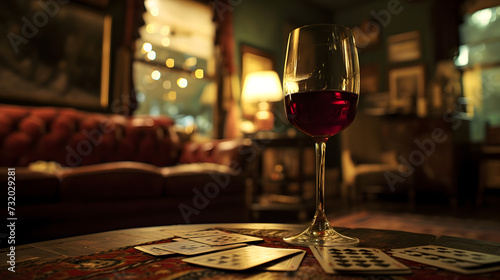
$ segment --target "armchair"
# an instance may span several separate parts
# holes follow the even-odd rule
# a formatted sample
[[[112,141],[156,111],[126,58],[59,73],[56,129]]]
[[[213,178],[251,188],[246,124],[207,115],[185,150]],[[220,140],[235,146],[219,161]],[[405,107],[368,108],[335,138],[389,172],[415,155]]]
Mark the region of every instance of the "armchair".
[[[385,143],[382,124],[381,117],[371,116],[359,112],[355,120],[346,130],[341,133],[341,148],[342,152],[341,157],[343,183],[342,186],[342,192],[343,196],[353,203],[362,203],[366,197],[384,193],[389,194],[406,192],[408,196],[409,208],[413,210],[415,203],[415,191],[413,185],[413,174],[411,174],[405,165],[398,161],[398,151]],[[401,173],[410,174],[407,176],[400,176]]]

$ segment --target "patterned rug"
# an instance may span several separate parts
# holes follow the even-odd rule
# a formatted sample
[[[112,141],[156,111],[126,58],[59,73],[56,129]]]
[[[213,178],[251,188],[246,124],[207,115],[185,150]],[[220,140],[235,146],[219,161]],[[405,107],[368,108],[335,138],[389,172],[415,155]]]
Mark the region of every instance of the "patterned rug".
[[[438,236],[451,236],[495,242],[500,242],[500,217],[498,222],[488,221],[483,221],[475,219],[463,219],[450,217],[430,216],[406,213],[374,212],[363,211],[336,218],[334,217],[330,219],[330,223],[334,226],[353,228],[371,228],[393,230],[399,230],[420,233],[430,234]]]

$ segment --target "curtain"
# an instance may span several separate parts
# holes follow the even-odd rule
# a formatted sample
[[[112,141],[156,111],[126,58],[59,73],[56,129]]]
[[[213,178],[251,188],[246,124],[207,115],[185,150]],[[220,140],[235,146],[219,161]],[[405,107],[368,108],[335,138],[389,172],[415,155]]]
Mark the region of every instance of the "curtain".
[[[234,50],[235,46],[233,24],[233,16],[232,12],[233,8],[227,0],[218,0],[214,2],[214,19],[217,23],[216,46],[218,50],[219,71],[218,75],[219,89],[218,98],[219,96],[218,105],[219,107],[218,136],[224,138],[235,138],[241,136],[241,131],[239,127],[241,116],[241,109],[239,105],[240,88],[239,79],[235,68],[234,59],[235,55]]]

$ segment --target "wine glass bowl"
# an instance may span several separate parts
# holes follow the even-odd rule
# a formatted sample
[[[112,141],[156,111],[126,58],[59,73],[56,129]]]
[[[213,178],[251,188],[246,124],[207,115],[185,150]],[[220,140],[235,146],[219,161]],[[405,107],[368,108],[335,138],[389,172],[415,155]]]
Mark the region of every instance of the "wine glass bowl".
[[[328,24],[302,26],[292,31],[289,35],[283,80],[284,103],[286,115],[291,124],[314,139],[316,155],[316,211],[313,221],[306,230],[299,234],[288,238],[284,238],[285,242],[295,245],[304,246],[318,245],[323,246],[356,245],[360,242],[357,238],[349,237],[340,234],[331,227],[325,215],[324,184],[326,144],[328,138],[337,134],[350,125],[356,116],[357,110],[360,84],[359,65],[357,52],[352,31],[348,28],[340,25]]]
[[[286,113],[289,120],[294,126],[303,132],[313,137],[328,138],[338,133],[349,125],[353,120],[357,111],[358,96],[352,92],[326,90],[320,91],[301,92],[287,95],[285,98]]]

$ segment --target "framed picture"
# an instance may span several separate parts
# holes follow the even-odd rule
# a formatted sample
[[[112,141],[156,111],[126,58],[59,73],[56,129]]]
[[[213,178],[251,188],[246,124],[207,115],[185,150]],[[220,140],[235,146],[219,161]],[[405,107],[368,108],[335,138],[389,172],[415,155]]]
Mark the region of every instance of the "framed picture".
[[[420,34],[417,30],[405,33],[394,35],[388,37],[388,60],[393,63],[413,61],[417,60],[421,58],[421,45]]]
[[[252,47],[248,45],[241,45],[241,62],[242,72],[241,70],[242,75],[241,79],[242,83],[243,83],[247,74],[251,72],[258,71],[274,70],[274,61],[273,56],[269,53],[260,49]]]
[[[425,99],[425,72],[424,65],[417,65],[403,68],[396,68],[389,71],[389,86],[390,104],[391,110],[401,113],[406,114],[414,113],[421,108],[416,107],[421,105],[418,103]]]
[[[48,2],[33,0],[16,2],[15,6],[8,10],[13,12],[6,13],[5,23],[0,26],[0,33],[7,34],[7,40],[0,40],[0,102],[8,102],[28,104],[59,106],[67,106],[85,109],[102,110],[108,108],[109,98],[111,39],[111,26],[112,16],[74,3],[61,4],[55,1],[47,8]]]

